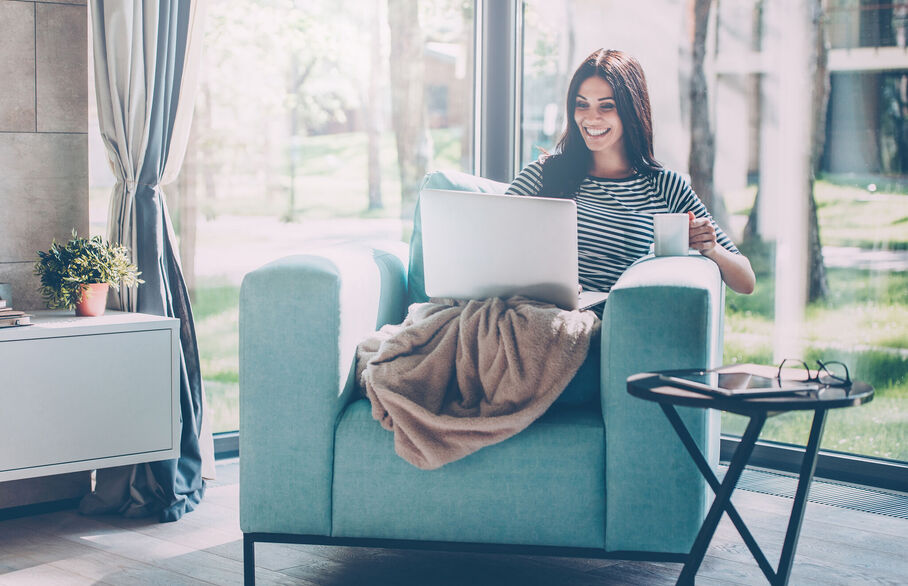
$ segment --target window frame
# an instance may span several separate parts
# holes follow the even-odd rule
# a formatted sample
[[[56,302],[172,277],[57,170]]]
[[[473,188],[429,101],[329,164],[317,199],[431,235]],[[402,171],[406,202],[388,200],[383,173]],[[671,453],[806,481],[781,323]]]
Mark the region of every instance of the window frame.
[[[475,0],[475,24],[476,60],[474,64],[476,96],[474,136],[477,140],[474,146],[475,168],[480,176],[498,181],[509,183],[519,170],[519,140],[522,99],[523,0]]]

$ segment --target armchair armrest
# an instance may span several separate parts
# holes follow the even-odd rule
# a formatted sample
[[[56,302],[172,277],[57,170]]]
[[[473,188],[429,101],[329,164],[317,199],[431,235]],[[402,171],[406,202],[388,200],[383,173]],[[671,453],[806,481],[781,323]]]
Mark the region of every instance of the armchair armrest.
[[[666,537],[671,536],[673,551],[688,552],[711,500],[710,490],[658,405],[628,395],[625,379],[638,372],[682,368],[712,368],[721,364],[724,288],[717,266],[705,257],[693,256],[685,257],[648,257],[629,268],[612,289],[603,314],[601,402],[606,434],[606,548],[611,551],[665,549]],[[710,463],[716,466],[719,450],[719,413],[706,410],[683,408],[678,411]]]
[[[402,243],[383,248],[347,245],[329,248],[319,254],[294,256],[272,262],[246,275],[241,286],[239,320],[240,415],[240,522],[243,532],[331,534],[331,494],[335,422],[352,394],[356,344],[385,323],[402,321],[406,308],[406,246]]]

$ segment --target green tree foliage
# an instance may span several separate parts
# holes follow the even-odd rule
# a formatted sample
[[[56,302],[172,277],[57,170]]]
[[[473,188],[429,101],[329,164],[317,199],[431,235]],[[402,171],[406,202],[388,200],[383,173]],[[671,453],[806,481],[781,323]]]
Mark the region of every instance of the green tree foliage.
[[[353,21],[344,18],[355,8],[351,2],[308,2],[289,0],[222,0],[211,3],[205,39],[206,49],[196,121],[200,135],[198,144],[217,178],[217,190],[257,188],[257,196],[288,193],[287,170],[293,156],[294,137],[322,132],[328,124],[346,122],[347,113],[359,106],[356,88],[366,64],[358,64]],[[209,110],[200,117],[200,108]]]

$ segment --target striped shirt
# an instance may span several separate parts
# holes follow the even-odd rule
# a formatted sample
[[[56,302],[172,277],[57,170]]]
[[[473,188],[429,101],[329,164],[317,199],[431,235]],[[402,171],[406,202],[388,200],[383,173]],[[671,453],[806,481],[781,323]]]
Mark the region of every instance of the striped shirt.
[[[719,228],[687,181],[678,173],[664,169],[650,175],[636,175],[623,179],[609,179],[587,176],[573,197],[577,207],[579,281],[585,290],[608,291],[631,264],[648,253],[653,242],[653,214],[694,212],[695,217],[708,217],[715,228],[718,243],[733,253],[739,253],[731,239]],[[516,177],[507,190],[507,194],[533,196],[540,195],[542,180],[542,164],[538,161],[531,163]]]

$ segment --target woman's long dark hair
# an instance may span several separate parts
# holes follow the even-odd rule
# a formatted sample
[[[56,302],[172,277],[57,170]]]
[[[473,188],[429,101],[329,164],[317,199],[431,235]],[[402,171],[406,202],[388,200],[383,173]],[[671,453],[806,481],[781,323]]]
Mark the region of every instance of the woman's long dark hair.
[[[649,174],[662,169],[661,164],[654,158],[651,110],[644,73],[640,64],[634,57],[620,51],[600,49],[591,54],[579,67],[571,79],[566,100],[566,128],[557,144],[555,153],[543,160],[543,179],[540,195],[563,197],[572,197],[588,174],[592,161],[592,156],[574,119],[574,112],[580,85],[586,80],[594,76],[600,77],[612,87],[618,113],[622,123],[624,144],[630,164],[637,173]]]

